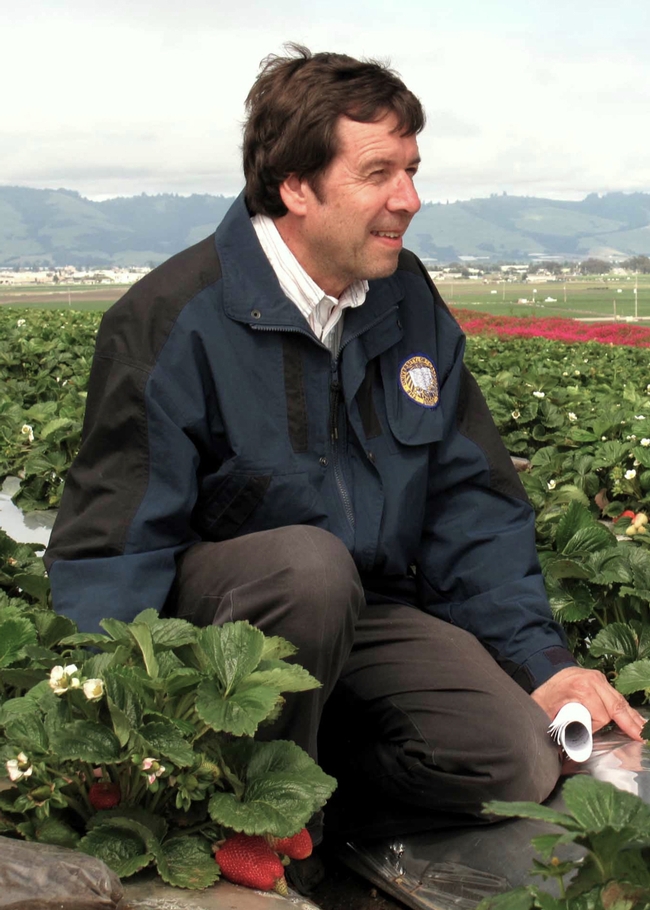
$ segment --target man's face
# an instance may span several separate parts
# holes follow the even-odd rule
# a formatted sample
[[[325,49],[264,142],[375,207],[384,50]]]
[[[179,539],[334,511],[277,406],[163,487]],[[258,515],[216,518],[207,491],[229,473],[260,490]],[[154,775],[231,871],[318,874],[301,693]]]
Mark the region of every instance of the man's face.
[[[338,297],[353,280],[386,277],[395,271],[404,233],[421,204],[413,183],[420,159],[415,136],[404,136],[395,130],[396,117],[390,112],[377,122],[361,123],[342,116],[337,125],[339,152],[317,183],[317,194],[304,180],[300,184],[305,199],[294,242],[285,237],[294,254],[314,281],[328,294]]]

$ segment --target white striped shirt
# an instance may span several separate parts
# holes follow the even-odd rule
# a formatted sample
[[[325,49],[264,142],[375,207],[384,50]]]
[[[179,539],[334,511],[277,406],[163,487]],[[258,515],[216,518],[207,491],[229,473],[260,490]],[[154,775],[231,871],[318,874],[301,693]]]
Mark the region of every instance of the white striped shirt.
[[[363,280],[355,280],[344,291],[339,299],[326,294],[310,277],[283,240],[273,220],[267,216],[258,213],[252,217],[251,221],[259,241],[272,267],[285,294],[298,308],[305,317],[316,337],[327,345],[334,356],[338,353],[343,324],[342,317],[345,308],[359,306],[364,303],[369,283]]]

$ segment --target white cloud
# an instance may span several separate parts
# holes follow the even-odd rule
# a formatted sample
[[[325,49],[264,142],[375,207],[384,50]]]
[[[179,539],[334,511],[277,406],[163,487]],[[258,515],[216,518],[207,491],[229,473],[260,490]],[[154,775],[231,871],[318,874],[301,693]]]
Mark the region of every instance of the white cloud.
[[[424,199],[454,199],[500,192],[575,198],[591,191],[650,189],[649,141],[650,59],[645,51],[649,29],[632,14],[635,0],[621,0],[615,7],[604,0],[530,2],[459,0],[452,11],[440,1],[408,0],[397,13],[393,4],[362,0],[352,7],[337,0],[306,6],[307,0],[279,0],[274,4],[253,0],[237,4],[225,1],[118,0],[101,5],[95,0],[61,0],[55,8],[41,0],[25,0],[4,33],[0,78],[5,87],[0,115],[0,172],[3,182],[39,186],[65,186],[90,195],[150,192],[236,192],[242,184],[239,151],[243,103],[262,56],[280,49],[287,39],[302,41],[316,50],[332,49],[357,55],[388,58],[429,110],[429,126],[420,139],[423,163],[417,184]]]

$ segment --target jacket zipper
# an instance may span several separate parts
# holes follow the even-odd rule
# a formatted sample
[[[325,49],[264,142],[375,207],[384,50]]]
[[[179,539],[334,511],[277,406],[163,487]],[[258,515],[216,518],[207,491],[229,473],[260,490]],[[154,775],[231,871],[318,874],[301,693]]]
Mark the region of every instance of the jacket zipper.
[[[399,308],[394,306],[392,309],[382,314],[373,321],[347,339],[344,345],[340,347],[337,355],[332,360],[332,371],[333,377],[331,385],[330,412],[331,441],[334,475],[346,516],[352,528],[355,528],[355,519],[350,496],[346,486],[341,468],[338,443],[339,433],[338,434],[339,418],[338,412],[341,390],[338,365],[342,350],[348,344],[385,319],[389,313]]]
[[[332,355],[332,379],[330,387],[330,438],[334,476],[336,484],[343,506],[345,514],[352,529],[355,527],[355,518],[350,495],[346,486],[340,462],[339,437],[339,405],[341,393],[341,385],[339,377],[339,359],[343,348],[352,341],[383,320],[398,307],[394,307],[382,314],[369,324],[346,340],[345,344],[340,347],[337,356]],[[266,326],[253,324],[252,328],[262,331],[284,331],[297,332],[305,335],[325,349],[329,350],[326,346],[312,335],[301,328],[285,326]]]
[[[338,442],[339,438],[339,407],[341,388],[338,371],[338,359],[332,359],[332,372],[333,376],[330,388],[330,434],[333,469],[336,483],[342,502],[345,514],[352,528],[355,528],[355,519],[350,496],[345,483],[340,463],[340,458]]]

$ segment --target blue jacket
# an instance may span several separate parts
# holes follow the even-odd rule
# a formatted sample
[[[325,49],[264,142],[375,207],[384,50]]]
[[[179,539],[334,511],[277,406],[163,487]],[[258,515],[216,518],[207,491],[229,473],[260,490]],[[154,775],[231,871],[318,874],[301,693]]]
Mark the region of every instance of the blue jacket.
[[[244,201],[240,196],[213,236],[170,259],[135,285],[103,317],[91,373],[81,449],[68,475],[62,504],[46,556],[56,608],[88,631],[109,615],[129,622],[144,607],[162,608],[174,576],[176,556],[195,541],[224,539],[289,524],[313,524],[335,533],[352,552],[370,602],[375,598],[413,604],[472,632],[525,688],[530,689],[574,661],[550,612],[535,551],[533,513],[476,384],[462,362],[464,337],[417,258],[404,251],[394,276],[372,282],[364,305],[347,311],[338,358],[315,338],[296,306],[285,297],[252,229]]]

